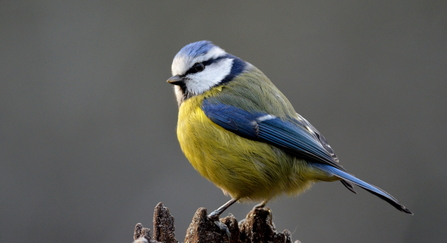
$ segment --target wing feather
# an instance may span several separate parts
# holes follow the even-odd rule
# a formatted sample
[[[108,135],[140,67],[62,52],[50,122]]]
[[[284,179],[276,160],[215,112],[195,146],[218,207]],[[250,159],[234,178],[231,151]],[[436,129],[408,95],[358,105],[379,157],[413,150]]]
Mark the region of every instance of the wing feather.
[[[321,136],[315,128],[303,118],[286,120],[261,112],[249,112],[230,105],[210,102],[207,98],[202,102],[202,107],[207,117],[220,126],[243,137],[253,140],[265,142],[283,149],[289,153],[307,160],[311,162],[323,163],[328,164],[342,170],[344,170],[339,164],[333,151],[327,143],[323,136]]]

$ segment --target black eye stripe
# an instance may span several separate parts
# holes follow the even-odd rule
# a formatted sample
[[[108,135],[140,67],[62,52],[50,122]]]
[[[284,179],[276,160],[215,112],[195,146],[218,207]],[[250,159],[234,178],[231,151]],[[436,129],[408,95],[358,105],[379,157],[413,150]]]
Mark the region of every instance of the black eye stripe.
[[[185,75],[196,73],[204,70],[205,68],[205,66],[203,62],[199,63],[196,63],[189,69],[187,71],[183,76],[187,76]],[[200,65],[202,67],[201,70],[197,67]]]
[[[224,55],[226,56],[217,57],[219,58],[212,59],[202,62],[205,66],[211,65],[213,63],[221,60],[222,59],[227,58],[230,56],[228,55]]]
[[[194,72],[200,72],[204,70],[205,69],[205,65],[201,62],[202,63],[198,63],[194,64],[192,68],[190,69]]]
[[[183,76],[187,76],[186,75],[195,73],[203,71],[206,67],[207,66],[211,65],[211,64],[220,60],[226,58],[230,57],[230,55],[224,55],[226,56],[217,57],[219,58],[212,59],[198,63],[196,63],[190,68],[187,71]]]

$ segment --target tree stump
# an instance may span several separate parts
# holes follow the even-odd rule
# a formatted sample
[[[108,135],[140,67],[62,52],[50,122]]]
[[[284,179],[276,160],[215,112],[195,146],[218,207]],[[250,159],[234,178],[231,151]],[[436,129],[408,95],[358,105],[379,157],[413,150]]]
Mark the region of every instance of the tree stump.
[[[277,231],[272,220],[272,213],[270,209],[266,207],[264,208],[256,208],[252,210],[247,214],[246,218],[238,222],[236,218],[232,215],[222,218],[218,221],[212,221],[207,216],[207,210],[204,208],[199,208],[194,215],[191,223],[187,230],[184,242],[187,243],[259,243],[263,242],[280,243],[292,243],[291,233],[287,230],[280,232]],[[134,243],[179,243],[175,236],[174,217],[169,213],[169,209],[160,202],[154,209],[153,224],[153,240],[150,233],[150,229],[146,228],[140,223],[135,226],[134,233]],[[299,243],[299,241],[294,242]]]

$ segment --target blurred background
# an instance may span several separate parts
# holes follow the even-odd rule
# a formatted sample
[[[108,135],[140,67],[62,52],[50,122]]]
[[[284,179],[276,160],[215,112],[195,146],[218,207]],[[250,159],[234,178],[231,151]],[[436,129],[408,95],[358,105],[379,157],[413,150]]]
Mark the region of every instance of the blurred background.
[[[176,219],[176,236],[181,241],[196,209],[202,207],[213,210],[228,200],[217,187],[200,176],[183,156],[176,138],[177,106],[171,86],[164,81],[170,76],[171,61],[180,48],[191,42],[206,39],[259,67],[288,97],[298,111],[325,135],[346,168],[360,178],[385,189],[416,213],[413,217],[399,212],[385,202],[359,188],[357,196],[338,183],[319,183],[306,193],[294,198],[283,198],[269,203],[278,230],[290,229],[294,239],[304,242],[442,242],[447,238],[447,142],[447,1],[300,1],[281,3],[270,1],[173,2],[163,1],[0,1],[0,242],[132,242],[133,226],[139,222],[148,227],[152,225],[153,207],[162,200]],[[227,211],[241,220],[255,204],[235,204]]]

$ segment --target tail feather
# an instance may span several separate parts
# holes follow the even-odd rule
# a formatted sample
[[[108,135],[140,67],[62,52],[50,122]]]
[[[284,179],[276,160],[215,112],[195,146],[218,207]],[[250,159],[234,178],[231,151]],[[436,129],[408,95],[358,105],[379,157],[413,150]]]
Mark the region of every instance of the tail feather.
[[[361,180],[350,174],[346,172],[327,164],[316,163],[312,165],[326,172],[334,175],[345,181],[352,183],[364,189],[373,194],[386,201],[400,211],[404,212],[408,214],[414,214],[410,210],[403,205],[398,202],[397,199],[385,191],[373,185]]]
[[[351,182],[344,180],[340,180],[343,185],[349,190],[354,193],[357,194],[357,192],[355,190],[354,186]]]

